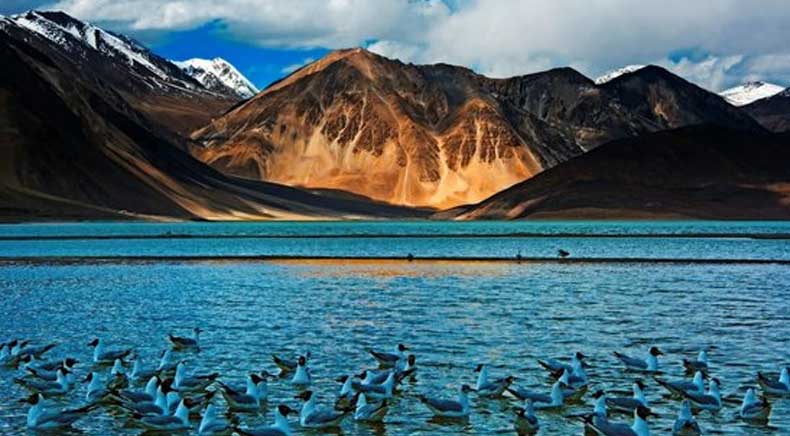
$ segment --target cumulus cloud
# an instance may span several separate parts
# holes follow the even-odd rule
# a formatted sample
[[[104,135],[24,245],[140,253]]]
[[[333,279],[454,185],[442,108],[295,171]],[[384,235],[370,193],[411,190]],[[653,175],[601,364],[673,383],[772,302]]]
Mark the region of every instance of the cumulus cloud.
[[[315,61],[317,59],[310,57],[303,59],[303,61],[302,62],[289,65],[281,69],[281,73],[288,74],[292,73],[306,65]]]
[[[787,46],[790,3],[785,0],[763,0],[759,2],[736,0],[668,0],[646,3],[633,0],[455,0],[302,0],[296,3],[290,0],[61,0],[51,5],[85,19],[119,23],[133,30],[166,30],[185,29],[218,20],[229,36],[269,47],[293,48],[367,46],[378,53],[416,63],[445,62],[469,66],[482,73],[499,77],[527,73],[556,66],[574,65],[591,77],[626,64],[643,63],[660,63],[707,87],[719,89],[747,77],[787,81],[790,70],[790,50]],[[680,50],[694,51],[705,56],[678,58],[669,55]]]

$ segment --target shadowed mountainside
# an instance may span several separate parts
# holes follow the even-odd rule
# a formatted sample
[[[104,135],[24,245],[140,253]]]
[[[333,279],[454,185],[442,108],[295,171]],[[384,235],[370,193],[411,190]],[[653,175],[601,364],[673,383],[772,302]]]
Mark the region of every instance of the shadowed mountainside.
[[[780,93],[768,98],[758,100],[744,107],[747,112],[763,126],[767,129],[774,132],[786,132],[790,131],[790,88]]]

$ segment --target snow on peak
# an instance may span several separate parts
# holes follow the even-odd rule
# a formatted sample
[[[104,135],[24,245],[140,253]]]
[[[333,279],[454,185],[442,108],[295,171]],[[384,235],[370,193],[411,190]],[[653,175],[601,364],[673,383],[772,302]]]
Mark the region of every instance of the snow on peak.
[[[783,92],[785,88],[781,86],[773,84],[757,81],[752,81],[726,90],[720,93],[729,103],[735,106],[744,106],[759,100],[773,96]]]
[[[642,69],[646,67],[646,65],[629,65],[622,68],[611,71],[595,79],[595,83],[598,85],[601,85],[611,81],[623,75],[635,72]]]
[[[206,59],[193,58],[183,61],[172,61],[186,73],[194,78],[208,89],[215,91],[221,91],[225,88],[230,90],[243,98],[250,98],[259,92],[258,88],[241,73],[231,64],[222,58]]]

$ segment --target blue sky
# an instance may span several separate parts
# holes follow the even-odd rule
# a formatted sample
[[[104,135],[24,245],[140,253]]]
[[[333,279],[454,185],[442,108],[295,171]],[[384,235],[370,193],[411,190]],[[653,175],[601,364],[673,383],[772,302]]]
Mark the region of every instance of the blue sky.
[[[571,66],[591,77],[628,64],[659,64],[704,87],[716,91],[750,80],[764,80],[790,87],[790,30],[790,0],[763,0],[757,3],[738,0],[666,0],[648,3],[633,0],[372,0],[0,0],[0,15],[36,8],[63,10],[76,17],[136,38],[164,57],[181,60],[192,57],[224,57],[262,88],[300,65],[319,58],[332,49],[363,46],[382,55],[416,63],[444,62],[470,67],[483,74],[498,77],[526,74],[559,66]]]

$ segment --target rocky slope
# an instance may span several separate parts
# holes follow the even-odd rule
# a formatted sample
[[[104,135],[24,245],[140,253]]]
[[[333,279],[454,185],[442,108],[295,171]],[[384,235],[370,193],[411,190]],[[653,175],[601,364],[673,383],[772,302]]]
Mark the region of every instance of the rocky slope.
[[[790,219],[790,146],[788,135],[757,134],[706,125],[656,133],[614,141],[553,168],[475,205],[463,207],[441,213],[436,218],[481,219],[568,218],[574,219],[645,218],[757,219]]]
[[[441,208],[476,202],[610,140],[699,123],[710,123],[757,131],[761,128],[747,115],[726,103],[722,98],[693,85],[657,67],[647,67],[621,75],[599,86],[569,67],[508,79],[490,79],[463,68],[446,65],[415,66],[380,57],[361,49],[336,51],[292,74],[193,134],[203,146],[193,149],[194,155],[226,173],[303,187],[343,189],[390,203]]]
[[[780,93],[768,98],[758,100],[744,107],[747,112],[763,126],[767,129],[776,132],[786,132],[790,131],[790,88]]]
[[[109,85],[134,107],[159,125],[180,133],[186,133],[206,123],[238,102],[240,98],[236,94],[207,89],[199,82],[172,63],[158,56],[128,37],[105,30],[60,12],[32,11],[24,14],[0,18],[0,24],[9,37],[33,45],[37,49],[57,60],[65,57],[66,61],[59,67],[69,69],[71,73],[87,81]]]
[[[127,101],[125,92],[118,92],[111,76],[107,82],[94,74],[83,74],[84,59],[76,58],[69,52],[54,49],[49,38],[33,33],[20,37],[17,25],[0,24],[0,178],[0,220],[130,218],[227,219],[249,219],[384,216],[414,216],[417,212],[379,205],[364,199],[325,193],[313,193],[269,183],[240,180],[226,176],[190,156],[170,132],[161,128],[137,107],[138,100]]]

